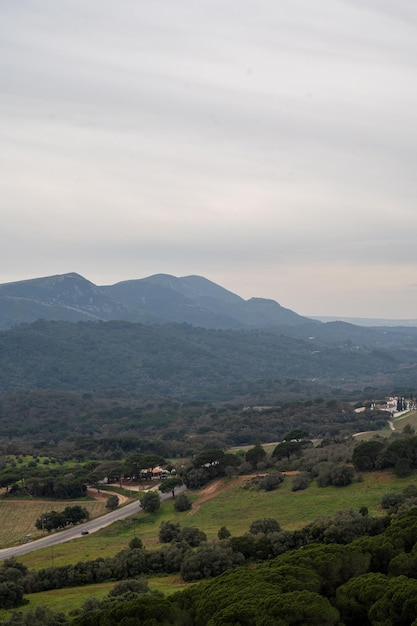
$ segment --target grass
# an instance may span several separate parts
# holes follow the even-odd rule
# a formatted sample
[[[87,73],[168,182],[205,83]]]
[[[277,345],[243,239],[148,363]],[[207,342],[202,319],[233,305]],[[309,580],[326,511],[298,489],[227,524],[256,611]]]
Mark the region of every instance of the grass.
[[[417,474],[406,478],[399,478],[389,471],[364,474],[363,480],[343,488],[330,487],[320,488],[313,483],[304,491],[291,492],[292,478],[287,476],[277,491],[267,492],[245,487],[242,483],[236,484],[230,483],[230,488],[223,490],[213,499],[202,503],[198,511],[191,515],[187,512],[178,514],[174,509],[172,499],[162,503],[160,510],[154,515],[139,513],[124,521],[120,521],[91,535],[20,557],[19,561],[34,569],[68,564],[83,560],[94,559],[100,556],[111,556],[128,546],[129,541],[135,536],[139,536],[148,548],[158,547],[158,532],[161,521],[179,521],[182,526],[197,526],[206,533],[209,539],[215,538],[220,527],[225,525],[234,536],[247,532],[252,521],[264,517],[272,517],[278,520],[284,529],[293,530],[304,526],[320,516],[333,514],[338,511],[351,508],[357,511],[363,506],[368,507],[370,515],[383,515],[380,503],[384,494],[391,492],[402,492],[408,484],[417,484]],[[81,606],[85,599],[92,597],[103,598],[115,583],[106,583],[27,595],[29,602],[22,610],[44,604],[57,611],[61,610],[67,613]],[[161,591],[166,595],[187,587],[178,575],[149,578],[149,588]],[[194,499],[198,499],[198,492],[189,495]],[[7,613],[0,612],[0,619]]]
[[[288,476],[277,491],[270,492],[258,491],[254,489],[245,489],[240,483],[223,491],[211,500],[203,503],[198,511],[193,514],[175,512],[172,499],[162,503],[159,511],[152,515],[139,512],[126,520],[117,522],[97,532],[70,542],[47,548],[23,556],[18,559],[30,568],[38,569],[52,565],[58,566],[100,557],[112,556],[127,547],[131,539],[135,536],[139,537],[147,548],[158,547],[158,537],[159,525],[163,521],[179,522],[181,526],[196,526],[205,532],[209,539],[215,538],[220,527],[226,526],[234,536],[247,532],[253,520],[265,517],[272,517],[278,520],[284,529],[293,530],[304,526],[320,516],[333,514],[340,510],[352,508],[357,511],[364,505],[368,508],[370,515],[382,515],[380,504],[383,495],[389,492],[400,492],[409,484],[417,484],[417,475],[406,478],[398,478],[391,471],[364,474],[362,481],[343,488],[332,487],[320,488],[313,483],[305,491],[291,492],[292,479]],[[198,493],[193,493],[190,498],[198,500]]]
[[[305,491],[291,492],[291,478],[287,477],[279,489],[273,492],[268,492],[246,489],[238,485],[221,493],[214,499],[204,504],[190,520],[210,537],[215,537],[219,528],[225,525],[234,536],[247,532],[252,521],[259,518],[270,517],[276,518],[284,529],[293,530],[301,528],[319,516],[332,515],[340,510],[351,509],[358,511],[363,505],[368,508],[370,515],[379,515],[383,513],[380,504],[383,495],[388,492],[400,492],[409,484],[417,484],[417,476],[399,479],[391,472],[386,471],[365,474],[362,482],[356,482],[344,488],[333,487],[321,488],[312,483]]]
[[[393,425],[396,432],[402,432],[405,426],[409,425],[414,428],[417,433],[417,410],[412,410],[398,417],[392,419]],[[391,436],[393,432],[389,426],[387,426],[382,429],[374,431],[370,431],[356,434],[355,437],[355,441],[360,441],[372,439],[376,436],[381,436],[386,438]]]
[[[407,412],[405,415],[400,416],[394,420],[394,425],[396,430],[402,431],[406,425],[410,425],[412,427],[417,431],[417,410]]]
[[[101,600],[105,598],[116,583],[114,581],[104,583],[94,584],[77,587],[58,589],[25,595],[28,603],[16,610],[23,613],[38,606],[46,606],[54,611],[59,611],[68,614],[80,608],[87,599],[94,598]],[[158,591],[162,593],[166,596],[191,586],[192,583],[184,583],[178,574],[172,574],[171,575],[152,577],[147,579],[150,591]],[[4,620],[10,617],[12,610],[0,610],[0,620]]]
[[[54,510],[59,511],[64,509],[65,507],[80,504],[88,510],[92,519],[101,515],[105,512],[105,502],[100,502],[93,500],[67,500],[51,501],[28,499],[19,500],[14,498],[3,498],[0,499],[0,546],[3,548],[23,543],[26,535],[31,535],[33,540],[42,536],[44,534],[35,528],[35,521],[42,514]]]
[[[55,611],[61,611],[67,614],[72,611],[79,608],[88,598],[94,597],[102,600],[116,583],[112,582],[71,588],[59,589],[31,594],[24,595],[29,602],[17,610],[20,612],[25,612],[38,606],[46,606]],[[0,613],[0,620],[10,616],[11,611],[2,610]]]
[[[100,484],[99,487],[101,492],[105,492],[108,491],[112,493],[116,493],[133,499],[139,499],[142,492],[135,490],[130,489],[127,487],[123,487],[112,485],[106,485]]]

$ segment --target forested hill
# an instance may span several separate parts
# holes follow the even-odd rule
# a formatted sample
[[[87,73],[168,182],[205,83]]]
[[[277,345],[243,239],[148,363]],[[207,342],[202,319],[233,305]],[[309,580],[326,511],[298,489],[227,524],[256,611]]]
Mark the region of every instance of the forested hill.
[[[201,329],[184,324],[146,325],[124,322],[82,322],[76,323],[39,321],[32,324],[18,326],[0,333],[0,393],[4,394],[33,389],[87,390],[99,388],[122,388],[181,397],[208,399],[212,401],[229,398],[231,387],[263,381],[309,379],[333,386],[362,388],[367,384],[409,384],[414,387],[416,371],[415,349],[397,351],[347,344],[330,346],[311,340],[299,339],[264,330],[241,331]]]

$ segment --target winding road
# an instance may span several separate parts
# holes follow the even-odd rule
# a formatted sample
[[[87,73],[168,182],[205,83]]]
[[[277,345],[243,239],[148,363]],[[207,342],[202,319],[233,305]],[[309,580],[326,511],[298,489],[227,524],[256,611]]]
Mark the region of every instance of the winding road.
[[[21,545],[8,548],[0,549],[0,561],[13,557],[19,556],[44,548],[60,544],[81,537],[81,531],[88,531],[88,534],[93,533],[111,524],[116,521],[124,519],[141,511],[140,501],[136,500],[102,516],[89,521],[27,543]],[[160,493],[161,502],[172,497],[170,493]],[[176,490],[176,494],[183,492],[186,488],[183,486]]]

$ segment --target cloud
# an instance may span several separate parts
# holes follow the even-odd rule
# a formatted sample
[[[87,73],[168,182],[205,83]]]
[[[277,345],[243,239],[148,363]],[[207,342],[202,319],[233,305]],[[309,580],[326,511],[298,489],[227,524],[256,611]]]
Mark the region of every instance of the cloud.
[[[151,3],[67,0],[30,0],[3,4],[0,10],[0,137],[1,192],[3,200],[0,260],[1,282],[74,270],[100,284],[162,272],[179,275],[200,273],[247,297],[256,292],[306,312],[384,316],[381,306],[389,307],[389,316],[414,317],[417,301],[408,289],[416,263],[413,238],[417,226],[415,168],[417,92],[415,73],[417,11],[410,2],[338,0],[262,2],[205,0],[201,2],[157,0]],[[386,301],[386,278],[404,291]]]

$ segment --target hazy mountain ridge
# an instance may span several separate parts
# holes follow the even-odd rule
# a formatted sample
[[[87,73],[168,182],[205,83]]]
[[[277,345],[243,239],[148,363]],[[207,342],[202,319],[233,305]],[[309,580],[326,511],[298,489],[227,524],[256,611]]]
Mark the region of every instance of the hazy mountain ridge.
[[[42,389],[83,390],[117,387],[141,392],[185,397],[226,398],[235,389],[241,390],[255,384],[262,388],[278,381],[308,381],[329,387],[362,388],[367,385],[406,385],[413,389],[417,374],[417,327],[369,328],[338,321],[325,323],[303,317],[271,300],[254,297],[247,301],[204,278],[196,276],[178,278],[163,274],[99,287],[75,273],[0,285],[0,394]]]
[[[123,281],[112,285],[98,286],[76,273],[64,274],[9,283],[0,285],[0,328],[6,329],[18,323],[35,321],[39,318],[58,321],[117,320],[148,323],[162,323],[171,322],[186,323],[207,328],[238,329],[300,324],[308,320],[274,301],[260,298],[253,298],[247,301],[207,279],[197,276],[176,277],[164,274],[159,274],[142,279]]]

